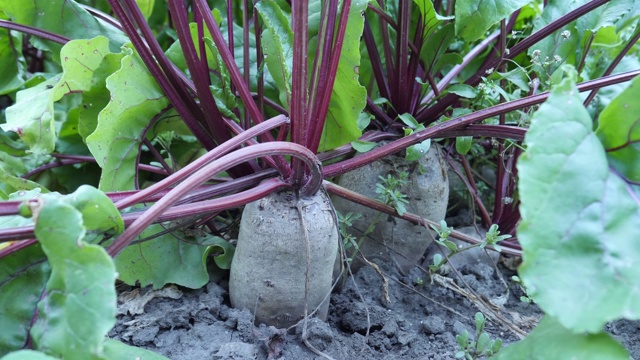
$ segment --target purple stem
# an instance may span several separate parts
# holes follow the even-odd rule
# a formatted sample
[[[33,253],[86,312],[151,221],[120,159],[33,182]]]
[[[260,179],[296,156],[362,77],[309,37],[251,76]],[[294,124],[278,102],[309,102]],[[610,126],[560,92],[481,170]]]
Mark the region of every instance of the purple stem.
[[[352,170],[399,151],[430,138],[439,137],[442,132],[457,130],[463,127],[488,118],[544,102],[549,95],[549,91],[520,99],[515,100],[484,109],[465,115],[447,121],[427,128],[385,145],[372,150],[359,156],[333,164],[326,166],[324,170],[325,177],[331,177],[339,175]],[[582,83],[577,85],[579,91],[586,91],[630,80],[640,74],[640,69],[610,76]]]
[[[110,255],[114,257],[159,216],[191,190],[201,185],[214,175],[225,170],[257,157],[276,155],[283,155],[293,156],[302,160],[310,168],[310,181],[300,189],[303,197],[317,192],[322,182],[321,165],[314,153],[303,146],[297,144],[281,142],[271,142],[244,147],[221,157],[216,161],[206,165],[192,174],[148,209],[121,234],[108,249]]]
[[[394,208],[376,200],[367,197],[327,181],[324,181],[323,184],[326,190],[330,193],[356,203],[398,218],[408,221],[417,225],[421,225],[425,227],[432,225],[439,227],[439,223],[429,220],[408,212],[403,214],[402,216],[398,214]],[[473,244],[481,243],[483,240],[476,239],[457,231],[453,230],[451,236],[457,239]],[[502,252],[503,253],[520,256],[522,252],[516,249],[503,247]]]
[[[339,25],[335,40],[330,53],[331,57],[327,67],[329,68],[326,74],[326,81],[321,91],[321,95],[320,100],[313,109],[313,116],[311,119],[311,130],[307,136],[307,145],[312,151],[317,152],[320,142],[322,133],[327,115],[338,67],[346,31],[351,4],[351,0],[344,0],[341,11]]]
[[[611,74],[615,69],[618,65],[622,59],[631,49],[635,47],[640,39],[640,28],[637,28],[634,36],[630,39],[625,47],[616,57],[603,74],[602,76],[607,76]],[[596,90],[591,91],[584,102],[584,106],[588,106],[590,102],[594,99],[599,89],[594,89]]]
[[[509,50],[509,55],[501,57],[497,57],[490,61],[488,61],[470,78],[465,83],[471,86],[475,86],[481,81],[481,77],[485,75],[487,70],[493,68],[497,68],[502,61],[515,58],[516,56],[530,48],[535,44],[557,30],[595,9],[609,2],[611,0],[592,0],[552,22],[520,42]],[[448,94],[436,104],[419,114],[416,119],[421,122],[436,119],[450,106],[460,97],[454,94]]]
[[[17,31],[35,36],[64,45],[72,39],[53,33],[40,29],[25,25],[20,24],[5,20],[0,20],[0,28],[3,28]]]
[[[365,44],[376,82],[381,97],[388,99],[390,98],[390,92],[386,77],[385,77],[382,63],[369,22],[365,19],[363,35],[363,39]]]
[[[150,72],[185,123],[203,146],[207,149],[211,149],[216,145],[199,122],[196,116],[192,111],[199,111],[192,98],[185,94],[180,86],[174,87],[156,61],[151,50],[147,45],[148,42],[155,43],[159,49],[155,36],[150,39],[143,39],[138,33],[133,23],[118,0],[109,0],[112,8],[120,20],[124,30],[134,45],[143,61]],[[172,73],[176,73],[175,69],[171,64],[171,69]],[[168,61],[160,49],[159,51],[164,59]],[[148,26],[143,20],[143,26]],[[151,33],[150,28],[148,33]]]
[[[292,4],[292,30],[294,35],[291,98],[290,108],[291,114],[291,141],[296,144],[305,145],[307,132],[308,90],[307,84],[308,78],[307,70],[308,66],[307,62],[308,54],[308,1],[294,1]],[[298,186],[303,184],[304,176],[302,161],[292,159],[293,179],[293,183]]]
[[[258,125],[254,126],[226,142],[211,150],[205,155],[181,169],[177,172],[157,183],[125,199],[116,202],[117,209],[123,209],[142,201],[147,197],[178,182],[217,158],[231,151],[235,148],[248,141],[262,132],[265,132],[289,122],[287,117],[281,115],[265,121]]]
[[[222,59],[234,85],[242,101],[249,116],[256,125],[263,121],[263,117],[256,104],[253,100],[249,89],[244,83],[243,78],[226,43],[219,29],[208,5],[206,0],[194,0],[199,12],[202,16]],[[283,157],[275,157],[275,162],[279,172],[288,178],[291,170]],[[260,134],[263,141],[274,141],[273,136],[268,132]]]
[[[198,39],[199,50],[195,47],[191,35],[187,10],[185,3],[182,1],[171,1],[168,5],[174,22],[181,47],[183,51],[187,66],[192,75],[193,82],[197,91],[197,96],[203,111],[203,115],[209,131],[218,145],[231,138],[223,124],[222,115],[219,110],[211,93],[209,71],[203,37],[204,33],[200,16],[196,13],[196,20],[198,23]]]

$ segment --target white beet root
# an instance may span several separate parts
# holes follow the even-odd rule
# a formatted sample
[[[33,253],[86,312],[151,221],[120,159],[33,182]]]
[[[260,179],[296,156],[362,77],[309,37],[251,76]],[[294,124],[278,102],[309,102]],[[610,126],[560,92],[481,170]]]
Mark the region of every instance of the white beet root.
[[[407,211],[436,222],[445,219],[449,194],[449,188],[446,165],[439,144],[432,144],[430,150],[419,161],[424,173],[420,172],[416,163],[407,163],[403,157],[394,155],[342,175],[338,181],[339,185],[376,200],[376,184],[380,182],[379,176],[385,177],[389,174],[395,176],[401,171],[409,172],[408,183],[399,190],[406,195],[409,203],[406,207]],[[381,259],[394,262],[401,271],[406,272],[416,265],[423,256],[432,239],[428,229],[382,213],[370,238],[365,238],[360,250],[368,260]],[[358,239],[374,220],[379,212],[338,197],[333,197],[334,207],[343,215],[349,212],[362,214],[361,218],[354,222],[354,226],[347,230]],[[356,270],[364,264],[355,256],[351,267]]]
[[[310,282],[307,296],[309,313],[319,307],[316,316],[324,320],[327,314],[332,283],[333,266],[337,255],[339,241],[334,209],[326,193],[322,190],[312,197],[298,199],[294,193],[287,191],[272,194],[260,200],[247,204],[243,211],[237,245],[231,268],[229,287],[231,305],[236,308],[247,308],[255,314],[256,322],[274,326],[280,328],[291,326],[303,318],[305,311],[305,281],[307,270],[307,245],[310,249],[309,253],[310,261],[309,276]],[[308,245],[303,232],[305,227],[308,234]],[[303,221],[300,216],[298,206],[302,209]]]

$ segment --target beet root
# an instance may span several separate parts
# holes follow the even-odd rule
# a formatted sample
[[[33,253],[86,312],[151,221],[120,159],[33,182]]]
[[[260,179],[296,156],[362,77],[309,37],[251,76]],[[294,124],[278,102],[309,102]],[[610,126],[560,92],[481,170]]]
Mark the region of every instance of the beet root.
[[[316,316],[324,320],[327,314],[332,283],[332,274],[339,243],[338,233],[333,206],[325,192],[321,190],[314,196],[299,199],[292,191],[285,191],[272,194],[260,200],[247,204],[243,212],[237,246],[231,268],[229,286],[231,305],[236,308],[247,308],[255,314],[256,322],[274,326],[280,328],[291,326],[304,317],[305,311],[305,283],[308,270],[309,284],[307,297],[307,307],[309,313],[318,308]],[[308,238],[303,234],[306,228]],[[308,260],[310,265],[307,270]]]

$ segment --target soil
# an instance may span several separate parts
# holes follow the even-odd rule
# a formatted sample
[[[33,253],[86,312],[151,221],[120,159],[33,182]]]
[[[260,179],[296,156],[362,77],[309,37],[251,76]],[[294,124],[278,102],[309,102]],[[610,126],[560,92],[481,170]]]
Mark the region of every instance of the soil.
[[[170,286],[157,290],[126,287],[120,289],[118,323],[111,332],[110,337],[157,352],[173,360],[222,359],[230,360],[249,359],[429,359],[453,359],[458,348],[455,336],[465,330],[475,335],[474,314],[481,309],[487,318],[486,330],[493,339],[501,338],[506,344],[519,340],[519,336],[532,330],[543,314],[535,305],[519,301],[523,293],[517,286],[505,292],[505,284],[515,272],[504,267],[510,263],[502,258],[498,266],[482,261],[460,266],[457,270],[464,282],[452,271],[446,276],[437,276],[431,284],[417,267],[404,277],[388,264],[379,263],[379,268],[389,282],[386,290],[379,272],[369,266],[364,267],[333,292],[327,321],[310,318],[306,324],[307,346],[302,340],[303,324],[288,330],[254,324],[254,319],[250,311],[230,308],[227,281],[223,279],[213,280],[205,287],[195,290]],[[617,321],[607,326],[607,330],[630,351],[632,358],[640,359],[640,321]],[[323,355],[314,354],[311,347]],[[474,289],[476,298],[468,289]]]
[[[474,315],[479,309],[465,292],[454,288],[458,283],[462,290],[465,285],[459,281],[449,285],[446,279],[456,278],[453,272],[431,284],[417,267],[404,277],[388,264],[380,263],[380,269],[388,280],[388,301],[384,299],[385,290],[380,276],[370,265],[361,269],[332,294],[328,318],[325,322],[311,317],[306,323],[306,337],[309,344],[317,350],[335,359],[453,359],[457,348],[455,335],[467,330],[474,335]],[[128,288],[120,292],[118,323],[109,336],[162,354],[174,360],[221,359],[323,359],[302,342],[303,324],[289,331],[261,325],[255,327],[251,311],[230,308],[226,280],[211,281],[205,288],[194,290],[170,286],[160,290]],[[458,268],[465,282],[482,297],[498,305],[501,314],[524,332],[530,331],[540,318],[541,313],[535,306],[520,302],[521,291],[513,288],[507,293],[500,277],[508,280],[512,272],[504,267],[498,273],[493,266],[481,263]],[[488,319],[486,329],[493,339],[500,338],[507,343],[519,340],[517,334],[499,322]]]

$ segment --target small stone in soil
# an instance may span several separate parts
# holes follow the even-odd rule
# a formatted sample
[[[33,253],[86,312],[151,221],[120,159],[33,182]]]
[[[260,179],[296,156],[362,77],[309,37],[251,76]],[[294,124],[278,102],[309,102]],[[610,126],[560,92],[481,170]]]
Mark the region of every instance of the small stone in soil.
[[[445,324],[444,320],[438,316],[433,315],[425,318],[422,322],[422,330],[427,334],[440,334],[446,331]]]

